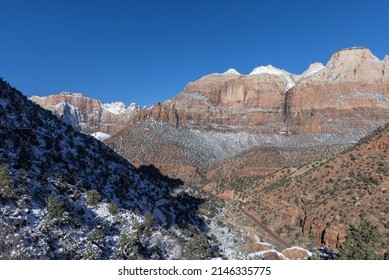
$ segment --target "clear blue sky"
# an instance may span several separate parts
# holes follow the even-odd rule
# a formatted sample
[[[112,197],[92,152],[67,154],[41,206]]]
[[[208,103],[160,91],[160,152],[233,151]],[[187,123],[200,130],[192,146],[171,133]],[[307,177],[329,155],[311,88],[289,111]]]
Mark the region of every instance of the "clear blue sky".
[[[62,0],[40,1],[0,0],[0,76],[27,95],[46,95],[67,91],[82,92],[89,96],[106,102],[121,101],[125,103],[136,102],[142,105],[148,105],[171,98],[182,90],[186,84],[212,72],[223,72],[231,67],[242,73],[249,73],[254,67],[270,64],[296,74],[303,72],[312,62],[320,61],[325,64],[333,53],[342,48],[360,45],[367,47],[381,59],[389,52],[389,0],[358,1],[312,0],[274,1],[266,0],[209,0],[175,1],[127,0],[85,1]]]

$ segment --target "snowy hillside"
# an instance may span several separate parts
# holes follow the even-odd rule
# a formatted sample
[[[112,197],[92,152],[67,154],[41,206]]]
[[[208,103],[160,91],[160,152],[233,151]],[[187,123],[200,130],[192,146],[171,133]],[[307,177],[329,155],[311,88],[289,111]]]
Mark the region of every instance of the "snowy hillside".
[[[171,259],[200,258],[205,259],[219,255],[217,247],[207,236],[207,230],[202,217],[195,213],[203,200],[179,191],[180,182],[160,176],[155,171],[152,175],[137,170],[105,145],[92,137],[75,131],[71,126],[65,124],[52,114],[30,101],[19,92],[0,79],[0,259],[138,259],[142,258]]]

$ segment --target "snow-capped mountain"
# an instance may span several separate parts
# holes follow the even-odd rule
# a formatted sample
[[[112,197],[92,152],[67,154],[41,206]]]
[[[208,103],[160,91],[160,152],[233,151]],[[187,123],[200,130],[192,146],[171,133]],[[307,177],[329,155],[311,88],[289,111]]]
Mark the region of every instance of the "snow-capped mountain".
[[[95,135],[99,137],[98,139],[105,139],[115,134],[123,128],[128,120],[130,120],[133,115],[141,109],[140,106],[134,103],[127,107],[122,102],[104,103],[98,100],[91,98],[79,93],[61,92],[60,94],[43,97],[37,96],[32,96],[30,99],[42,107],[51,111],[61,119],[65,123],[70,125],[74,128],[86,134]]]
[[[223,74],[216,73],[204,76],[196,81],[188,83],[182,92],[170,100],[156,104],[151,108],[141,110],[132,118],[134,122],[141,122],[149,117],[169,123],[174,127],[197,129],[202,131],[237,132],[246,132],[256,134],[277,134],[323,133],[337,135],[347,132],[352,133],[360,129],[370,131],[388,120],[387,113],[389,109],[388,89],[389,74],[387,63],[387,58],[380,60],[365,48],[357,47],[337,51],[331,58],[325,66],[320,63],[313,63],[302,75],[295,75],[271,65],[257,67],[250,73],[246,75],[229,70]]]

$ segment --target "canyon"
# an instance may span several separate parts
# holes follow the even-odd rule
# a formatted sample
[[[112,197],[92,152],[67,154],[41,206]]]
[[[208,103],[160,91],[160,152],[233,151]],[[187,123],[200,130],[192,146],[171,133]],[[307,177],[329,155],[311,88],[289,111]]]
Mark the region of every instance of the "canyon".
[[[248,74],[241,74],[232,68],[223,73],[212,73],[186,85],[183,91],[169,100],[156,103],[150,107],[116,105],[113,114],[102,102],[83,96],[68,93],[47,97],[31,97],[33,101],[50,110],[69,124],[87,134],[105,133],[104,142],[136,167],[156,169],[164,176],[180,180],[190,188],[198,187],[212,195],[228,202],[226,208],[235,222],[240,224],[243,211],[266,226],[272,232],[291,243],[303,246],[309,242],[308,237],[335,250],[344,239],[348,226],[358,220],[359,215],[368,215],[382,230],[387,231],[388,213],[387,170],[381,166],[388,165],[386,149],[387,129],[379,129],[389,122],[389,56],[379,60],[368,48],[354,47],[341,50],[333,54],[325,65],[319,62],[312,63],[300,76],[270,65],[257,67]],[[271,235],[247,223],[247,231],[255,231],[262,238],[272,240]],[[372,208],[375,200],[378,204]]]

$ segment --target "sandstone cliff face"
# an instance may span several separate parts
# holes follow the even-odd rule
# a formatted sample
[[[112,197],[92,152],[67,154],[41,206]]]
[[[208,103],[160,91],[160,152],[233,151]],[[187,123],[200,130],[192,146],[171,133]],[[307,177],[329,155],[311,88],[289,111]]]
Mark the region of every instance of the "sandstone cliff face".
[[[255,68],[249,75],[243,75],[232,69],[222,74],[218,73],[207,75],[196,81],[188,84],[183,91],[172,99],[141,110],[137,107],[126,108],[122,103],[110,104],[110,108],[99,101],[75,94],[65,93],[44,98],[32,97],[35,102],[59,115],[66,122],[86,133],[102,132],[112,135],[124,128],[126,123],[138,123],[150,118],[168,123],[176,128],[188,128],[203,131],[232,132],[246,132],[256,134],[292,134],[315,133],[338,135],[364,134],[385,122],[389,121],[389,60],[388,55],[381,61],[365,48],[358,47],[339,51],[332,56],[326,66],[320,63],[313,63],[302,75],[295,75],[269,65]]]
[[[122,102],[117,102],[110,104],[103,104],[98,100],[87,97],[81,94],[65,92],[62,93],[45,97],[33,96],[30,99],[42,107],[49,110],[62,119],[62,121],[87,134],[91,134],[99,132],[110,135],[114,135],[123,128],[128,120],[140,109],[135,103],[128,107],[126,107]]]
[[[336,134],[352,130],[362,130],[376,126],[379,121],[387,122],[389,109],[389,74],[386,61],[381,61],[366,48],[353,48],[339,51],[333,55],[325,67],[312,76],[299,82],[291,90],[286,93],[286,121],[289,133],[300,133],[306,131]]]
[[[292,75],[271,66],[266,66],[266,70],[258,74],[242,75],[234,73],[211,74],[187,85],[181,94],[177,95],[170,101],[156,104],[150,110],[143,110],[135,116],[134,121],[141,121],[148,117],[167,122],[176,127],[182,127],[227,132],[242,131],[251,132],[274,133],[285,127],[283,113],[284,109],[285,89],[293,85]],[[275,74],[271,72],[275,69],[280,73]]]
[[[134,116],[133,122],[142,121],[149,117],[169,123],[175,127],[195,128],[205,131],[209,130],[227,132],[242,132],[272,134],[292,134],[308,132],[320,133],[341,134],[370,131],[378,125],[388,121],[389,103],[389,82],[388,57],[381,61],[367,49],[358,47],[342,50],[334,54],[325,67],[320,63],[314,63],[302,74],[297,76],[269,65],[256,68],[249,75],[241,75],[232,69],[222,74],[211,74],[187,85],[183,91],[172,99],[163,103],[158,103],[150,109],[143,110]]]

